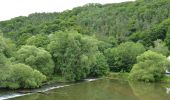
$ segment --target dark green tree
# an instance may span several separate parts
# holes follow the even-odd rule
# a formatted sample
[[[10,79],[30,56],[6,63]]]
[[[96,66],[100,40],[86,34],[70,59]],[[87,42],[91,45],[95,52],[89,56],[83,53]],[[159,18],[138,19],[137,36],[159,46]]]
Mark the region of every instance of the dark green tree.
[[[136,63],[136,57],[145,51],[145,49],[143,45],[139,43],[129,42],[125,42],[127,43],[123,43],[116,47],[111,49],[106,50],[105,52],[106,52],[105,54],[108,60],[108,63],[111,71],[116,72],[121,72],[119,71],[128,72],[132,69],[133,64]]]
[[[109,72],[109,67],[107,63],[107,61],[105,57],[102,53],[96,53],[95,58],[96,59],[90,70],[90,76],[95,77],[99,77],[105,75],[107,75]]]

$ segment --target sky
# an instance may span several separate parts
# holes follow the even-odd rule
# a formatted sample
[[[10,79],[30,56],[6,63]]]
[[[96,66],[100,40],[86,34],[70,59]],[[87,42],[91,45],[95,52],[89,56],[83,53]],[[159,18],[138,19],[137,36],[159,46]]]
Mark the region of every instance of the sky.
[[[128,1],[135,1],[133,0],[0,0],[0,21],[6,20],[19,16],[28,16],[29,14],[37,12],[37,13],[44,12],[61,12],[65,10],[69,10],[75,7],[84,5],[88,3],[99,3],[103,4],[110,3],[116,3]]]

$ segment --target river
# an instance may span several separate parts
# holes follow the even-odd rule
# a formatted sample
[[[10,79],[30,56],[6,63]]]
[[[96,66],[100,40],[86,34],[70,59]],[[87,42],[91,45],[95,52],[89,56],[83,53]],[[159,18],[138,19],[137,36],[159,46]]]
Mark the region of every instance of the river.
[[[18,94],[18,98],[16,93],[15,95],[15,92],[10,92],[2,90],[0,92],[0,99],[11,98],[8,100],[170,100],[170,85],[166,84],[154,83],[146,83],[136,82],[136,83],[119,80],[103,79],[98,79],[100,80],[91,81],[87,81],[73,84],[69,84],[58,86],[49,87],[45,89],[38,89],[44,91],[44,93],[40,93],[22,94]],[[12,96],[13,93],[13,98]]]

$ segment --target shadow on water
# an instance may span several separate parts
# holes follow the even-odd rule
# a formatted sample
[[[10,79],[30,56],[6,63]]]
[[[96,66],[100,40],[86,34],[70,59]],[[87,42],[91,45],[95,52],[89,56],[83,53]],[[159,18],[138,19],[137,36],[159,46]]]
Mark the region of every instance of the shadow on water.
[[[101,79],[99,80],[88,82],[84,82],[77,84],[73,84],[73,85],[60,88],[51,90],[45,92],[45,94],[39,93],[35,93],[30,95],[26,95],[21,97],[13,98],[10,100],[170,100],[170,94],[167,93],[166,88],[167,86],[163,84],[156,84],[138,83],[139,82],[134,83],[125,81],[113,80],[105,79]]]

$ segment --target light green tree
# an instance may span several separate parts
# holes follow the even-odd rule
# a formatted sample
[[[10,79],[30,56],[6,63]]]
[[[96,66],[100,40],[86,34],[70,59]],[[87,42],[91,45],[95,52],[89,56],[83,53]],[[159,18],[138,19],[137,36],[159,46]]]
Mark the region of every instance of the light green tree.
[[[69,31],[71,32],[58,32],[54,34],[51,38],[51,41],[49,45],[48,44],[48,49],[52,55],[55,63],[55,73],[64,77],[67,79],[72,80],[80,80],[87,77],[87,76],[90,72],[90,68],[92,67],[93,62],[95,62],[96,57],[95,53],[99,52],[98,51],[98,47],[97,45],[98,41],[95,38],[87,36],[84,36],[74,31]]]
[[[151,46],[149,49],[152,51],[163,54],[163,55],[168,56],[170,52],[169,51],[169,50],[165,43],[161,40],[158,40],[154,41],[154,47]]]
[[[41,47],[46,48],[50,41],[47,35],[43,34],[38,34],[36,35],[31,37],[27,39],[26,44],[29,45],[33,45],[37,47]]]
[[[16,65],[12,65],[10,68],[9,73],[10,77],[6,78],[8,79],[3,82],[3,86],[9,88],[13,89],[24,88],[36,88],[41,86],[42,85],[42,81],[43,83],[46,79],[46,76],[44,75],[40,72],[31,68],[31,67],[24,64],[14,64]]]
[[[5,38],[2,36],[0,36],[0,53],[2,53],[7,57],[12,57],[14,55],[14,51],[16,51],[15,44],[13,43],[14,42],[9,39]]]
[[[165,76],[164,72],[165,74],[165,69],[169,63],[166,58],[166,57],[161,54],[151,51],[147,51],[145,52],[139,56],[137,58],[137,62],[133,67],[130,73],[129,78],[132,80],[136,80],[140,81],[151,82],[159,81]]]
[[[30,66],[34,69],[36,69],[43,73],[44,74],[48,76],[53,74],[54,68],[54,64],[50,53],[42,48],[38,48],[34,46],[31,46],[25,45],[21,47],[17,52],[16,57],[16,61],[20,63],[23,63]]]

